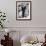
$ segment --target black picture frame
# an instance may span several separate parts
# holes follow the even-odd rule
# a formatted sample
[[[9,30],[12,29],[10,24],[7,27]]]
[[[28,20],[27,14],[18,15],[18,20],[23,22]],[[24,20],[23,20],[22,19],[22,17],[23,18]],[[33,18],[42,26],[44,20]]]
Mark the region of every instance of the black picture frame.
[[[32,20],[32,1],[16,1],[16,20]],[[20,13],[22,14],[23,13],[23,11],[22,12],[18,12],[19,11],[18,9],[20,8],[20,9],[23,9],[21,7],[23,6],[24,7],[24,4],[26,6],[26,3],[28,8],[27,8],[28,10],[26,11],[28,14],[25,13],[25,16],[23,18],[21,14],[21,17],[18,17],[20,15]],[[20,6],[22,6],[20,7]],[[25,4],[24,3],[25,3]],[[28,7],[29,6],[29,7]],[[19,7],[19,8],[18,7]],[[27,11],[28,11],[28,12]],[[18,14],[19,13],[19,14]],[[27,18],[26,18],[27,17]]]

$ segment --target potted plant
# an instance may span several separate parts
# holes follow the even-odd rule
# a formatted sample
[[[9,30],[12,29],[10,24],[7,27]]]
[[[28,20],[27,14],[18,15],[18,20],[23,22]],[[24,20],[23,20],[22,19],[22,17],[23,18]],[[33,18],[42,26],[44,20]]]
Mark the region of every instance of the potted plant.
[[[6,16],[4,12],[0,11],[0,27],[3,28],[4,28],[4,23],[6,19]]]

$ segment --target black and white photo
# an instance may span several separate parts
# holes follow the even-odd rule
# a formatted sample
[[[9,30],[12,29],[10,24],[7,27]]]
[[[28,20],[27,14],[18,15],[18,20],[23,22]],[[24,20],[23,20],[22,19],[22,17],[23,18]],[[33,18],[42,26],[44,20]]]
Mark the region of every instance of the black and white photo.
[[[30,20],[31,18],[31,1],[16,1],[16,19],[19,20]]]

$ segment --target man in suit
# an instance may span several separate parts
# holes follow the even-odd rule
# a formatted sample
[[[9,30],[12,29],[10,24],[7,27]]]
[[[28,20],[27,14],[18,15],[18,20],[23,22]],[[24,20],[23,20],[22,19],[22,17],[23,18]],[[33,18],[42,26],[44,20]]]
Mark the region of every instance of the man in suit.
[[[22,17],[26,16],[25,15],[26,6],[22,6],[21,9],[22,7]]]

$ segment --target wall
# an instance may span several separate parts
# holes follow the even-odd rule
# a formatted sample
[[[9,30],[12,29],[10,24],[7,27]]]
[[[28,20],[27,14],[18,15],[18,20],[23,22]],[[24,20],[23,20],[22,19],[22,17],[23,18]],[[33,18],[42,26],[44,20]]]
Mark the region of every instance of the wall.
[[[7,22],[6,27],[46,27],[46,6],[45,3],[46,5],[46,0],[32,0],[32,20],[28,21],[17,21],[16,18],[16,0],[0,0],[0,8],[1,10],[6,12],[7,18],[9,22]]]

